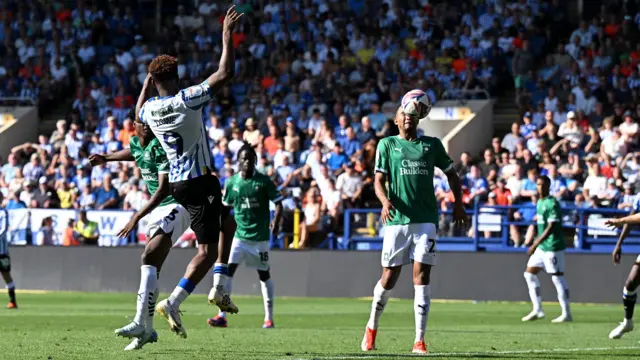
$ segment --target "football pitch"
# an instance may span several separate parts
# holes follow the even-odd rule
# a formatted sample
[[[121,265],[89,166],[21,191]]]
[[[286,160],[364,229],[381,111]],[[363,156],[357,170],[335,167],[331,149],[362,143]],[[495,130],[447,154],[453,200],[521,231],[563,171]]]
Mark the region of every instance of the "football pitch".
[[[19,310],[0,310],[0,359],[83,359],[292,359],[318,360],[347,359],[391,359],[414,358],[410,353],[414,338],[413,301],[391,299],[382,318],[377,341],[378,350],[371,353],[360,352],[360,345],[371,304],[367,299],[275,298],[275,329],[262,329],[263,307],[261,299],[256,297],[234,297],[241,313],[229,317],[229,329],[211,329],[204,322],[215,310],[206,304],[206,296],[193,296],[183,304],[183,321],[188,334],[188,339],[182,339],[170,332],[163,318],[155,318],[160,342],[146,345],[141,351],[122,352],[129,340],[114,336],[113,330],[126,324],[135,312],[135,294],[60,293],[18,293]],[[569,324],[551,324],[549,320],[560,314],[558,304],[545,304],[547,318],[533,323],[522,323],[519,319],[531,309],[526,303],[482,303],[433,301],[427,337],[431,357],[453,359],[601,359],[640,358],[640,331],[630,333],[620,340],[610,340],[606,336],[622,317],[622,305],[573,305],[574,322]]]

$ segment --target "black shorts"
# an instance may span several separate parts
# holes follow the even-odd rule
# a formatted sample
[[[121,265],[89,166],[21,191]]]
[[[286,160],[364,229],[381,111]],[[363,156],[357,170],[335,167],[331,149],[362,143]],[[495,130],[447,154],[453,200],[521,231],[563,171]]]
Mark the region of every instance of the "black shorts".
[[[205,175],[199,177],[170,184],[171,195],[187,210],[190,215],[191,223],[191,228],[195,234],[199,244],[217,244],[219,240],[219,236],[222,217],[222,195],[219,180],[216,176],[210,175]]]
[[[7,254],[3,254],[5,255],[0,255],[0,272],[10,272],[11,270],[11,265],[10,256]]]

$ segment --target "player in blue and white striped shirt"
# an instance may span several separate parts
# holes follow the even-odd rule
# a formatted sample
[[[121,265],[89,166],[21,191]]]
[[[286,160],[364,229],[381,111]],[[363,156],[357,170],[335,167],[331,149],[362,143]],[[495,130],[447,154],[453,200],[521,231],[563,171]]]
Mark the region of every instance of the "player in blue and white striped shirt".
[[[232,6],[227,12],[224,20],[222,37],[223,49],[218,70],[201,84],[180,90],[179,83],[177,59],[167,55],[161,55],[154,59],[149,66],[150,79],[160,96],[147,100],[140,110],[139,117],[141,122],[147,124],[165,150],[170,164],[169,177],[170,194],[190,213],[191,227],[196,236],[198,244],[198,252],[189,265],[185,274],[168,299],[159,302],[156,307],[157,313],[166,318],[172,330],[182,337],[187,337],[179,313],[179,306],[191,293],[213,265],[217,258],[222,204],[221,186],[217,177],[213,175],[212,155],[208,141],[207,132],[202,121],[202,109],[212,98],[214,94],[228,84],[234,76],[235,69],[234,52],[232,37],[233,30],[241,17]],[[217,264],[214,269],[214,296],[209,299],[210,303],[215,303],[222,311],[237,313],[238,309],[232,302],[226,290],[227,272],[226,259],[221,259],[223,263]],[[223,240],[222,249],[226,248]]]
[[[17,308],[15,293],[15,285],[10,273],[11,269],[11,265],[8,246],[9,216],[8,212],[3,208],[0,207],[0,273],[6,284],[10,300],[10,301],[6,308],[13,309]],[[2,193],[0,193],[0,204],[2,201]]]

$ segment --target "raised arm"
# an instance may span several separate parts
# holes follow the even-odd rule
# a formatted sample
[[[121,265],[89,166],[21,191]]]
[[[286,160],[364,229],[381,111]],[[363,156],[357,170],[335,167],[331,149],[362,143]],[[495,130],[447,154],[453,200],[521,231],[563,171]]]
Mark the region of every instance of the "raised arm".
[[[140,112],[145,102],[148,100],[152,93],[153,86],[151,86],[151,79],[152,77],[150,73],[148,73],[144,81],[142,89],[137,101],[135,109],[135,113],[134,115],[137,122],[140,118]]]
[[[103,164],[107,162],[118,161],[133,161],[135,160],[130,150],[131,149],[124,149],[117,152],[112,153],[108,154],[93,154],[89,156],[89,159],[91,166],[95,166]]]
[[[206,81],[210,89],[211,93],[216,93],[226,85],[235,75],[235,62],[234,49],[232,35],[235,27],[242,15],[236,12],[235,6],[231,6],[227,12],[223,24],[223,34],[222,36],[223,48],[218,70],[210,76],[208,77]]]

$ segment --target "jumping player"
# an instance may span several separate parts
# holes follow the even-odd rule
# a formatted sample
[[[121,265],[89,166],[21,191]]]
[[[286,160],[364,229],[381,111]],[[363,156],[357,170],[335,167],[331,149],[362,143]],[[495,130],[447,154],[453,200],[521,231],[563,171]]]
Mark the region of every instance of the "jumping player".
[[[233,5],[227,12],[223,22],[223,48],[219,69],[201,84],[180,90],[176,58],[166,55],[157,56],[149,66],[151,80],[160,96],[147,100],[140,111],[140,121],[148,125],[164,149],[170,162],[169,179],[170,194],[190,213],[191,227],[195,234],[198,242],[198,252],[189,265],[184,276],[169,297],[157,304],[156,309],[169,323],[172,330],[182,337],[186,337],[186,332],[182,325],[179,310],[180,305],[191,293],[213,265],[217,259],[221,212],[221,190],[219,181],[212,171],[213,167],[211,149],[208,143],[207,133],[202,121],[202,107],[208,103],[215,93],[231,81],[234,76],[235,66],[232,32],[242,15],[237,13]],[[215,303],[221,310],[237,314],[238,310],[231,300],[220,277],[213,277],[216,281],[214,295],[210,302]],[[227,268],[226,264],[215,265],[214,272],[227,275]]]
[[[637,297],[636,290],[640,284],[640,254],[631,268],[624,286],[623,291],[624,320],[614,329],[609,333],[609,338],[614,339],[619,339],[626,333],[634,330],[633,317],[634,309]],[[621,248],[623,242],[630,232],[630,225],[640,223],[640,194],[636,194],[633,202],[632,213],[628,216],[622,218],[605,221],[605,225],[613,227],[622,227],[622,231],[617,242],[612,254],[614,264],[620,264],[622,251]]]
[[[560,205],[557,199],[550,195],[550,179],[546,176],[540,176],[536,182],[539,199],[536,205],[536,215],[539,235],[528,250],[529,260],[524,275],[533,307],[532,312],[522,318],[523,322],[545,318],[542,308],[542,302],[540,294],[540,284],[537,274],[543,269],[552,277],[552,281],[556,289],[559,302],[563,313],[551,323],[559,323],[572,321],[569,303],[569,290],[564,275],[564,256],[565,244],[561,221],[562,219]]]
[[[250,267],[257,269],[258,275],[260,280],[265,312],[263,328],[274,328],[273,315],[274,286],[270,276],[269,255],[269,239],[270,233],[276,235],[281,214],[283,197],[277,190],[275,185],[267,176],[255,171],[257,156],[251,145],[245,144],[239,149],[238,156],[240,172],[229,178],[225,184],[225,192],[223,198],[223,204],[234,208],[237,228],[233,241],[229,261],[227,291],[231,292],[232,286],[232,280],[238,265],[244,262]],[[218,315],[207,320],[208,324],[213,327],[227,327],[226,314],[221,310]],[[274,221],[270,223],[270,213],[269,204],[270,200],[276,205]]]
[[[17,305],[15,293],[15,286],[11,274],[11,264],[8,246],[9,214],[5,209],[0,207],[0,273],[5,282],[9,297],[9,302],[7,306],[8,309],[17,309]],[[4,199],[2,193],[0,193],[0,205]]]
[[[375,163],[375,193],[383,206],[381,220],[385,224],[382,255],[382,277],[374,288],[372,308],[361,347],[364,352],[374,350],[379,320],[403,266],[413,262],[412,273],[415,293],[414,306],[416,334],[412,353],[426,354],[428,350],[424,340],[431,300],[430,285],[430,270],[436,263],[436,229],[438,221],[438,207],[433,190],[434,167],[438,167],[446,174],[455,198],[455,205],[453,213],[454,222],[459,223],[467,221],[462,201],[460,180],[453,168],[453,163],[439,138],[417,135],[418,116],[407,115],[399,107],[394,120],[401,134],[382,139],[378,144]],[[388,180],[388,189],[384,186]]]

